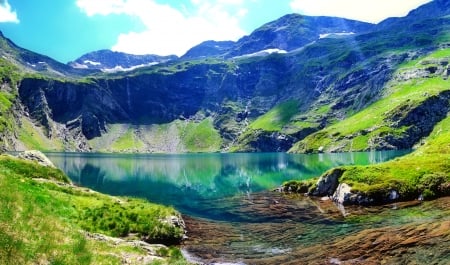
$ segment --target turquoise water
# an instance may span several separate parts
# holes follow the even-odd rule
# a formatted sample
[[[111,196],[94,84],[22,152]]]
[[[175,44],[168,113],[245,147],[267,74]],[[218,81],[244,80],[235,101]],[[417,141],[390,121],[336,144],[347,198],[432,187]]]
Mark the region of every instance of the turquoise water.
[[[383,152],[372,152],[329,154],[299,155],[279,153],[195,154],[165,155],[135,155],[113,154],[71,153],[47,153],[48,157],[71,178],[75,184],[93,189],[107,194],[132,196],[145,198],[153,202],[173,206],[181,212],[188,215],[226,221],[234,216],[216,211],[211,211],[211,206],[209,202],[238,195],[245,195],[250,196],[254,193],[276,188],[286,181],[294,179],[306,179],[318,176],[328,169],[340,165],[354,164],[363,165],[382,162],[407,153],[407,151],[387,151]]]

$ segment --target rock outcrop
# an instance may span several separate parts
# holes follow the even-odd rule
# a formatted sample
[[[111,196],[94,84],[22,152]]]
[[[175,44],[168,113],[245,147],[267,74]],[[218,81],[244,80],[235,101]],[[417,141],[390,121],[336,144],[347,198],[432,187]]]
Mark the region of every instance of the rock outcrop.
[[[332,196],[335,192],[339,185],[339,179],[342,175],[344,172],[342,169],[338,168],[329,171],[322,175],[317,182],[316,189],[310,193],[314,196]]]
[[[37,162],[38,164],[43,166],[48,167],[56,168],[56,167],[50,160],[46,155],[41,152],[36,150],[30,150],[20,153],[18,157],[25,160]]]

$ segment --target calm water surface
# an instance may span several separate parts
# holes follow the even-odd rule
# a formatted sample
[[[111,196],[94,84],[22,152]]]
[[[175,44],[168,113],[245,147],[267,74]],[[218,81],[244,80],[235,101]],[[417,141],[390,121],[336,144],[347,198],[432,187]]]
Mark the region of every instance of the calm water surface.
[[[370,152],[331,154],[298,155],[279,153],[196,154],[162,155],[95,154],[89,153],[47,153],[48,157],[71,178],[74,183],[108,194],[142,197],[154,202],[173,206],[184,214],[193,216],[227,220],[227,217],[221,217],[220,214],[207,212],[199,206],[210,207],[206,205],[209,201],[219,199],[232,197],[236,195],[250,195],[257,192],[273,189],[281,185],[285,181],[296,179],[306,179],[318,176],[328,169],[336,166],[352,164],[365,165],[385,161],[407,153],[407,151],[389,151],[385,152]]]
[[[393,227],[394,231],[400,231],[395,227],[414,223],[421,224],[425,222],[450,219],[449,200],[412,207],[393,206],[373,208],[352,207],[344,209],[333,204],[296,195],[285,195],[269,191],[286,181],[293,179],[306,179],[320,175],[329,168],[341,165],[355,164],[364,165],[385,161],[407,153],[397,151],[335,154],[297,155],[278,153],[254,154],[194,154],[172,155],[123,155],[76,153],[48,153],[48,157],[76,183],[107,194],[132,196],[145,198],[150,201],[173,206],[184,215],[187,225],[189,239],[185,241],[183,249],[185,254],[193,260],[211,264],[290,264],[301,264],[302,259],[320,252],[329,253],[327,249],[321,249],[324,242],[332,242],[351,234],[360,233],[372,228]],[[440,240],[435,251],[437,261],[450,262],[450,253],[445,252],[450,246],[450,240],[444,241]]]

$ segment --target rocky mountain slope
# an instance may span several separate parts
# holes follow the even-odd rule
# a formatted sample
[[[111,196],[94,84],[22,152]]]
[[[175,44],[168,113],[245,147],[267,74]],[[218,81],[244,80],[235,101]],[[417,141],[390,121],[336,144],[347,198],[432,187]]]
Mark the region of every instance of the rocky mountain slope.
[[[147,55],[135,55],[119,52],[108,50],[101,50],[89,53],[88,53],[73,61],[68,63],[72,67],[76,69],[93,69],[100,70],[106,72],[113,72],[131,70],[141,67],[150,66],[169,61],[178,59],[178,57],[174,55],[169,56]]]
[[[450,11],[446,1],[433,1],[413,11],[407,17],[388,20],[377,25],[334,18],[288,15],[265,25],[235,43],[207,42],[195,47],[180,59],[128,71],[115,73],[85,72],[58,63],[48,58],[49,68],[41,70],[28,66],[29,61],[23,59],[22,53],[39,56],[18,47],[2,37],[2,62],[1,67],[9,71],[3,80],[2,90],[6,104],[1,117],[15,117],[5,128],[4,149],[24,149],[131,152],[275,151],[287,151],[302,152],[410,148],[431,132],[435,124],[446,116],[447,53],[450,42]],[[351,132],[342,131],[331,137],[316,137],[326,135],[322,130],[362,111],[372,104],[383,104],[383,117]],[[409,85],[423,94],[414,101],[391,104],[387,98],[403,88],[415,76],[420,76],[420,84]],[[419,59],[436,51],[442,54],[435,60]],[[355,124],[366,123],[367,115],[362,112]],[[432,115],[425,124],[417,123],[419,117]],[[430,16],[425,10],[440,10],[435,16]],[[337,138],[329,145],[322,141]],[[15,75],[14,80],[8,79],[11,74]]]

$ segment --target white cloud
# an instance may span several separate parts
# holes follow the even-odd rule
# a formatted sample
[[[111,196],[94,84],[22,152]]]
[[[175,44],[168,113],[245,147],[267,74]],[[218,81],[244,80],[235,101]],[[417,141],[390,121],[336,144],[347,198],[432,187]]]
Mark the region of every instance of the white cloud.
[[[95,1],[89,0],[77,0],[76,4],[80,8],[89,16],[92,16],[97,14],[102,15],[106,15],[115,13],[116,14],[124,13],[125,3],[124,1],[120,0],[108,0],[104,1],[94,0]]]
[[[408,11],[432,0],[292,0],[290,4],[291,8],[296,12],[306,15],[319,15],[343,17],[368,22],[377,23],[386,18],[391,17],[401,17],[407,15]]]
[[[7,0],[3,1],[0,1],[0,23],[3,22],[8,22],[19,23],[19,20],[16,12],[11,10],[11,6],[9,4]]]
[[[153,54],[166,55],[171,54],[182,55],[191,47],[205,40],[236,40],[245,34],[239,24],[239,18],[246,15],[247,11],[243,6],[243,0],[217,0],[213,1],[203,0],[190,0],[194,7],[194,11],[187,11],[187,9],[179,10],[167,5],[157,3],[153,0],[77,0],[77,5],[89,16],[97,15],[120,14],[125,14],[139,18],[146,28],[146,30],[139,32],[132,32],[121,34],[112,49],[114,50],[137,54]]]

